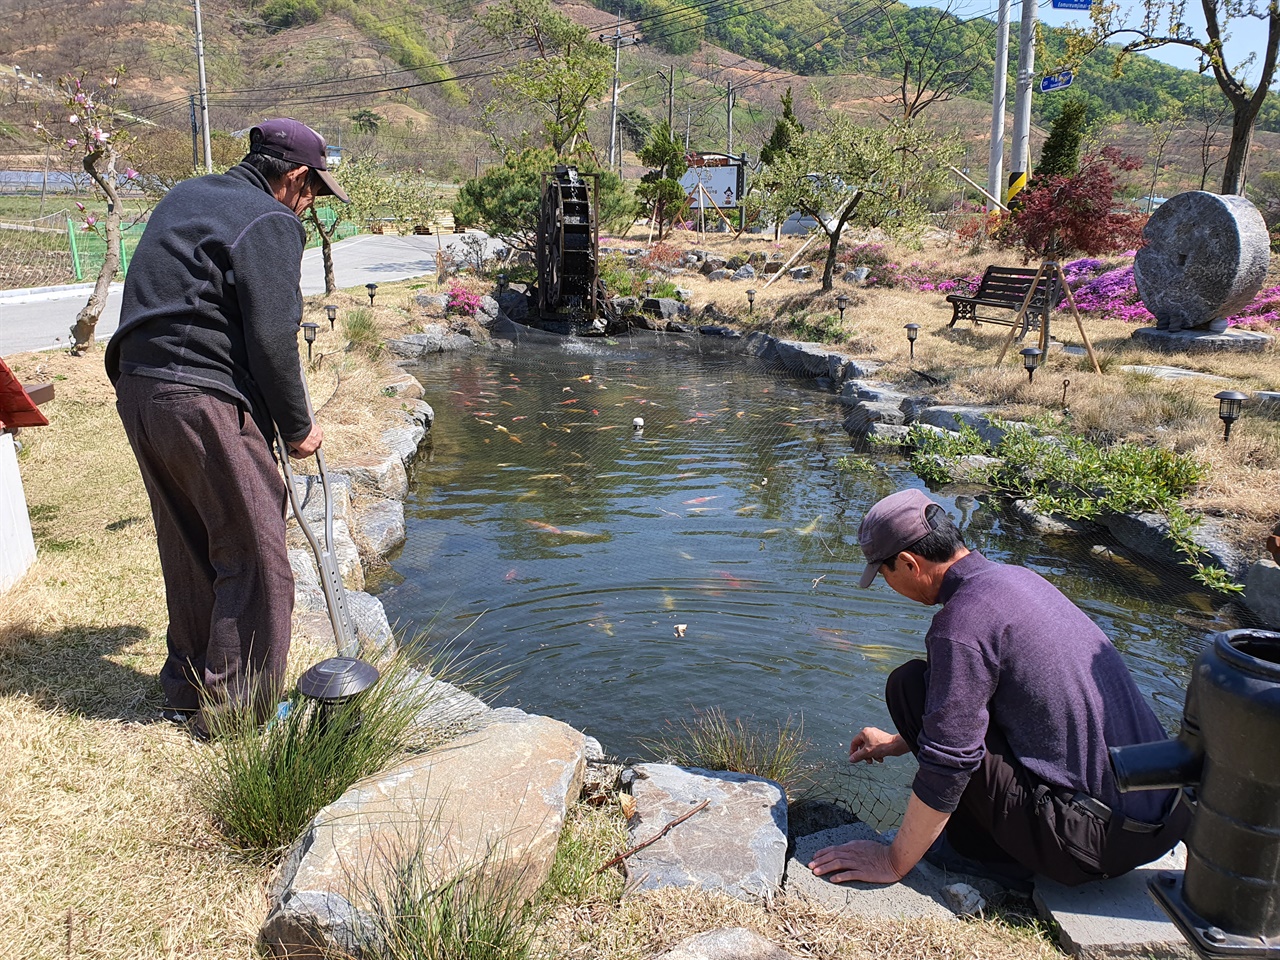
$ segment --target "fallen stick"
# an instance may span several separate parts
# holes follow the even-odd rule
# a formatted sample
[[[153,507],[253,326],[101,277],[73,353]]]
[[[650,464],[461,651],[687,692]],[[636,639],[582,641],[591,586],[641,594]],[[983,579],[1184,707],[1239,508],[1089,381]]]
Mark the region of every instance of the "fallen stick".
[[[596,870],[597,874],[620,862],[635,853],[660,839],[673,828],[708,806],[710,800],[705,800],[684,814],[668,823],[653,836],[610,859]]]

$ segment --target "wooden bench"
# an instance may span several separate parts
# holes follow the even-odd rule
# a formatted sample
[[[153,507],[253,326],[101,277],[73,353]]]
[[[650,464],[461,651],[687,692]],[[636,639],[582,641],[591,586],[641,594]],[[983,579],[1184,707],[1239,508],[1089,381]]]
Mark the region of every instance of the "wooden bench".
[[[945,298],[953,307],[953,315],[948,326],[953,328],[958,321],[967,320],[977,325],[984,322],[1013,327],[1017,321],[1017,315],[1038,272],[1037,268],[1008,267],[991,265],[986,270],[976,291],[971,295],[950,294]],[[1026,314],[1021,323],[1020,340],[1031,329],[1038,329],[1047,303],[1051,309],[1062,296],[1056,274],[1045,274],[1037,284]]]

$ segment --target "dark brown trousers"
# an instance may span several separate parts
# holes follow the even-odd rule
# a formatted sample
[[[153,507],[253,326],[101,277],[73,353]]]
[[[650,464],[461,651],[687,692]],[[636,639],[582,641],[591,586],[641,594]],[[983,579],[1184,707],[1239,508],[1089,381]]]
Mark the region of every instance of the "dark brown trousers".
[[[1072,801],[1070,792],[1043,782],[1016,760],[1002,732],[992,724],[985,738],[986,752],[979,769],[975,770],[946,828],[947,840],[959,854],[997,867],[1015,864],[1070,886],[1119,875],[1163,855],[1181,839],[1189,824],[1190,814],[1187,804],[1178,804],[1161,830],[1145,833],[1125,828],[1123,816],[1115,815],[1108,821]],[[926,692],[924,660],[912,660],[894,670],[886,684],[886,703],[899,734],[906,740],[913,754],[918,754]]]
[[[261,720],[272,709],[282,687],[290,641],[294,586],[285,546],[284,483],[267,442],[250,416],[234,401],[193,387],[138,375],[123,375],[117,383],[117,409],[139,465],[152,508],[168,606],[167,659],[159,675],[168,706],[197,710],[203,696],[213,711],[253,705]]]

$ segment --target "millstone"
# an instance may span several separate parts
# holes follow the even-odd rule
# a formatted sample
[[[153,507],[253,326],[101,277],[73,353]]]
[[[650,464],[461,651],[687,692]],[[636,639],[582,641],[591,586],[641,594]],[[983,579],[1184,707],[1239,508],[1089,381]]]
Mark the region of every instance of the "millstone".
[[[1204,326],[1235,313],[1248,304],[1263,284],[1269,263],[1269,237],[1263,217],[1254,205],[1241,196],[1221,196],[1202,191],[1191,191],[1174,196],[1154,212],[1143,231],[1148,244],[1135,255],[1134,281],[1144,305],[1157,319],[1157,329],[1176,331]]]

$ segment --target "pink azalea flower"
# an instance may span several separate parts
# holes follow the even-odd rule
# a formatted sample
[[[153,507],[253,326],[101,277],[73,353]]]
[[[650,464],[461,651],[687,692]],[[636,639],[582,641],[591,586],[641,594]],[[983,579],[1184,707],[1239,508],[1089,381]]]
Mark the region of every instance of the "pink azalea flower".
[[[126,169],[125,173],[126,179],[131,181],[135,179],[138,175],[138,171],[130,167]]]
[[[66,139],[66,147],[71,148],[76,147],[79,141],[73,138]]]
[[[73,113],[68,116],[68,122],[72,124],[77,124],[80,119],[78,115]]]

